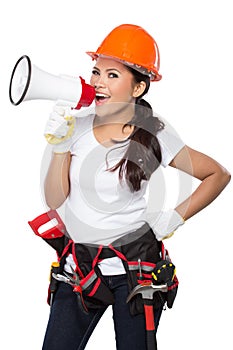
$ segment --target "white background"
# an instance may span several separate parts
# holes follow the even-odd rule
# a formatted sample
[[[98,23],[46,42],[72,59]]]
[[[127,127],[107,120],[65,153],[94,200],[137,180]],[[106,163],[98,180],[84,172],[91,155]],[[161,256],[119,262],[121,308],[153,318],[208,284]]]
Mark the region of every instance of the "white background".
[[[6,350],[18,349],[29,350],[40,350],[49,313],[46,298],[50,263],[56,259],[55,253],[39,238],[34,236],[27,222],[46,210],[41,197],[40,182],[41,159],[46,146],[43,136],[44,126],[53,103],[46,101],[32,101],[23,103],[17,107],[11,105],[8,96],[9,79],[15,62],[23,54],[28,54],[34,64],[53,74],[83,75],[88,81],[93,64],[84,51],[95,50],[107,33],[116,26],[123,23],[131,23],[143,26],[157,40],[161,54],[161,71],[163,78],[161,82],[152,84],[148,98],[155,110],[169,121],[188,145],[213,157],[232,172],[232,126],[231,121],[233,113],[232,101],[233,61],[232,36],[232,9],[230,0],[201,0],[191,1],[179,0],[115,1],[47,1],[9,0],[0,11],[1,55],[0,70],[1,116],[1,231],[1,302],[0,310],[1,328],[0,348]],[[219,198],[207,208],[187,222],[166,245],[176,265],[180,282],[179,293],[173,309],[165,312],[162,318],[158,335],[159,350],[166,350],[171,347],[179,350],[210,349],[232,349],[232,249],[231,245],[232,225],[232,186],[231,182]],[[110,308],[91,338],[87,349],[115,349]],[[168,169],[168,189],[173,190],[173,180]]]

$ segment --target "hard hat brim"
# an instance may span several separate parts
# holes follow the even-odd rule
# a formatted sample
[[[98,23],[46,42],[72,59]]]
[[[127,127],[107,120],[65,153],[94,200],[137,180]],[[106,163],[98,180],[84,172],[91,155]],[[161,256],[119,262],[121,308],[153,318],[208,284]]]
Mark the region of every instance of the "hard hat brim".
[[[150,72],[147,68],[134,64],[136,63],[125,61],[119,58],[111,56],[100,54],[96,52],[90,51],[85,52],[93,59],[91,60],[97,60],[98,57],[109,58],[117,61],[138,71],[141,73],[150,77],[150,81],[157,81],[161,80],[162,76],[162,75],[158,73],[155,69],[151,69]]]

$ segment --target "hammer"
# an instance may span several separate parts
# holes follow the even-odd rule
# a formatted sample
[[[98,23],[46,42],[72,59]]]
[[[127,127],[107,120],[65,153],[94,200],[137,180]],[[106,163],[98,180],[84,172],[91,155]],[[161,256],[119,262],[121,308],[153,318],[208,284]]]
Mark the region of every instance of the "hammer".
[[[153,296],[155,292],[167,292],[168,290],[167,284],[157,285],[155,285],[151,283],[142,283],[134,288],[128,296],[126,302],[128,303],[135,295],[139,294],[143,295],[142,296],[144,307],[145,316],[146,324],[147,350],[157,350],[157,344],[155,334],[154,312],[153,307]]]

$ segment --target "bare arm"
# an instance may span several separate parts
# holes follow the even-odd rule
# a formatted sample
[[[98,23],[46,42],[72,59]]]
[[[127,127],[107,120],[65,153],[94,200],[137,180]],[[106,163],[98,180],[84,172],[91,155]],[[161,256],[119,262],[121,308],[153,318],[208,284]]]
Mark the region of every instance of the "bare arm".
[[[228,171],[217,162],[213,159],[206,155],[190,148],[186,146],[182,149],[169,165],[185,172],[200,180],[201,182],[200,184],[190,197],[189,197],[175,208],[178,213],[185,219],[188,219],[204,208],[208,205],[218,196],[228,183],[231,177]]]
[[[69,177],[69,171],[71,158],[70,151],[65,153],[54,153],[51,161],[45,181],[44,187],[46,203],[52,209],[56,209],[61,206],[67,197],[69,193],[70,188]]]

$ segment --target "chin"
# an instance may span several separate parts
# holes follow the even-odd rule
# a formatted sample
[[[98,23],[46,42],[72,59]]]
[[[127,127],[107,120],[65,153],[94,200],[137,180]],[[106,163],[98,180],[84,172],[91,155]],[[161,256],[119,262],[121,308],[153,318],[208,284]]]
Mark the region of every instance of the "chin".
[[[97,116],[101,118],[114,116],[117,118],[118,116],[121,117],[123,112],[128,112],[131,116],[132,112],[132,108],[134,111],[134,104],[130,103],[122,102],[117,102],[113,103],[98,105],[95,108],[95,112]]]

